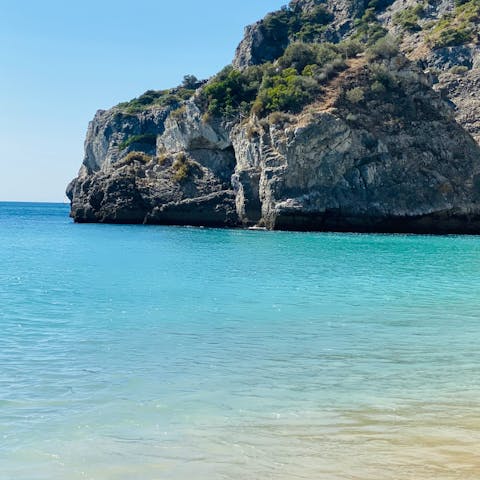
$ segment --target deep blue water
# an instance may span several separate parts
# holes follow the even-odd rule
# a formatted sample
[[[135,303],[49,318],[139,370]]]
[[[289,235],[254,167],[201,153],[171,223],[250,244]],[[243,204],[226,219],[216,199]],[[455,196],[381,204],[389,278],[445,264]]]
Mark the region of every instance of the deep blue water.
[[[68,217],[67,205],[0,203],[0,480],[91,480],[342,479],[371,480],[400,479],[479,479],[480,462],[480,237],[293,233],[141,226],[75,225]]]

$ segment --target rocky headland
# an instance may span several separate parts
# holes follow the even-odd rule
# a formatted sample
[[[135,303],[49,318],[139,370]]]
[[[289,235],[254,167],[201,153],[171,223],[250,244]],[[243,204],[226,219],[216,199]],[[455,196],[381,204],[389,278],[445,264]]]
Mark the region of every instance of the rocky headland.
[[[414,0],[293,0],[288,6],[247,28],[231,65],[206,82],[187,75],[181,86],[165,91],[152,90],[131,101],[97,113],[88,128],[83,164],[77,177],[68,186],[72,217],[78,222],[166,224],[232,227],[263,227],[271,229],[439,233],[480,233],[480,58],[479,35],[480,0],[432,0],[421,2]]]

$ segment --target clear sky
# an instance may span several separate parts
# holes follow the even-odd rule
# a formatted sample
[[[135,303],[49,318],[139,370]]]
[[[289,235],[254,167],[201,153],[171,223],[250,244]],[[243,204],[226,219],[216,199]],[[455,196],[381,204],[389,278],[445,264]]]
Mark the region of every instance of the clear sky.
[[[118,103],[135,97],[147,90],[169,88],[180,83],[184,74],[193,74],[200,78],[207,78],[232,61],[235,48],[243,34],[244,27],[285,4],[287,0],[249,0],[233,1],[211,0],[87,0],[67,2],[63,0],[0,0],[0,201],[66,201],[64,194],[65,186],[77,173],[83,157],[83,143],[87,125],[97,109],[106,109]]]

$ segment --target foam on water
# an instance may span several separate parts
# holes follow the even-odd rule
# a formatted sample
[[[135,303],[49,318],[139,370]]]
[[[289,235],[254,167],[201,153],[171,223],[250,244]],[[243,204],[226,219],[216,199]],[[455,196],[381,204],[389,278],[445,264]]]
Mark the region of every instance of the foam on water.
[[[118,480],[313,479],[478,479],[480,459],[480,238],[450,237],[282,233],[137,226],[73,225],[65,205],[0,204],[0,480]]]

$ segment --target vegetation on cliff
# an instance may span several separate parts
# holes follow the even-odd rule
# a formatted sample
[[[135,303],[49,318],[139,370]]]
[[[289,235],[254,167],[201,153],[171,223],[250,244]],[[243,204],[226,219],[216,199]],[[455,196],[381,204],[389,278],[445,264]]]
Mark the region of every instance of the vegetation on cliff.
[[[141,134],[139,135],[134,135],[129,137],[120,144],[119,147],[120,150],[126,149],[132,145],[137,144],[149,146],[153,148],[156,144],[156,140],[157,136],[156,134]]]
[[[261,23],[262,32],[265,38],[275,49],[274,57],[279,57],[290,41],[314,42],[320,40],[327,29],[328,25],[333,19],[334,15],[325,5],[320,3],[308,10],[304,10],[297,5],[291,4],[284,6],[281,10],[268,14]]]
[[[438,48],[463,44],[478,40],[479,34],[480,8],[480,0],[456,0],[456,5],[453,11],[444,15],[439,21],[427,26],[428,30],[426,37],[428,43],[431,47]]]
[[[137,151],[130,152],[122,159],[116,164],[117,167],[121,167],[129,165],[133,165],[137,163],[142,164],[146,164],[153,160],[151,156],[147,155],[143,152]]]
[[[227,119],[246,117],[253,113],[262,118],[273,112],[298,113],[305,105],[321,98],[324,86],[340,72],[346,68],[346,61],[367,50],[381,56],[383,49],[390,56],[392,45],[383,36],[370,47],[353,38],[336,44],[326,42],[322,44],[298,42],[291,43],[280,58],[274,63],[268,62],[259,66],[251,66],[239,71],[228,66],[210,81],[203,89],[200,96],[200,101],[207,114]]]
[[[293,2],[278,11],[268,14],[259,25],[266,44],[275,50],[273,55],[275,59],[241,69],[226,67],[201,88],[197,101],[207,115],[231,121],[244,119],[253,113],[263,118],[273,112],[297,113],[307,104],[320,98],[325,84],[345,68],[345,61],[364,51],[386,47],[385,38],[387,31],[377,16],[392,4],[393,0],[370,0],[351,26],[350,36],[336,44],[326,41],[322,36],[334,19],[334,15],[323,2],[316,2],[311,8],[305,9],[297,2]],[[411,32],[425,30],[426,41],[433,48],[455,45],[472,41],[478,33],[477,25],[480,14],[480,0],[458,0],[454,11],[444,15],[439,21],[418,23],[425,16],[427,3],[423,2],[408,6],[395,12],[392,17],[393,24]],[[201,83],[193,75],[186,75],[182,86],[173,89],[156,91],[150,90],[130,101],[119,104],[117,108],[123,113],[134,114],[156,107],[166,107],[181,108],[184,101],[192,97]],[[153,138],[131,138],[125,140],[120,147],[125,148],[135,143],[153,144]]]
[[[126,102],[122,102],[115,107],[123,113],[132,114],[136,114],[155,107],[164,107],[175,106],[190,98],[194,94],[196,89],[201,86],[204,82],[200,81],[193,75],[185,75],[182,84],[175,88],[163,90],[149,90],[138,97]]]
[[[109,111],[99,111],[88,129],[85,162],[78,177],[67,190],[72,201],[72,215],[78,221],[185,224],[221,226],[260,225],[269,228],[444,232],[479,231],[478,146],[470,135],[477,131],[476,78],[477,48],[468,43],[478,41],[479,0],[423,0],[405,3],[388,0],[293,0],[290,5],[249,27],[232,64],[205,83],[187,75],[182,85],[174,89],[148,92]],[[457,83],[441,95],[434,91],[422,69],[430,69],[442,83],[440,71]],[[457,123],[454,112],[444,101],[445,96],[453,100],[463,118]],[[471,211],[476,212],[475,226],[471,221]],[[464,72],[461,80],[451,72]],[[461,44],[462,48],[437,48]]]
[[[200,101],[207,115],[229,120],[248,117],[252,112],[260,116],[265,116],[274,111],[296,113],[306,104],[316,99],[322,92],[322,85],[341,71],[345,66],[345,60],[379,43],[388,32],[377,16],[392,4],[394,0],[369,0],[352,23],[347,39],[336,44],[325,41],[324,35],[336,17],[325,2],[313,2],[313,6],[304,9],[301,2],[292,2],[278,11],[269,13],[259,24],[264,43],[275,51],[269,53],[274,59],[241,70],[228,66],[207,83],[200,91]],[[428,0],[394,11],[392,18],[393,24],[409,32],[424,30],[427,44],[434,48],[463,44],[478,39],[478,21],[480,17],[480,0],[457,0],[454,10],[431,22],[420,22],[427,14]],[[118,110],[127,114],[135,114],[156,107],[168,107],[179,108],[185,100],[190,99],[201,84],[194,75],[186,75],[181,86],[166,90],[150,90],[130,101],[117,105]],[[133,138],[122,143],[121,148],[125,148],[138,140]],[[144,138],[145,144],[153,140]]]
[[[418,5],[412,6],[407,7],[403,10],[396,12],[393,16],[393,23],[401,27],[406,30],[417,31],[421,29],[421,27],[418,23],[421,17],[425,12],[425,8],[423,4],[419,3]]]
[[[205,105],[206,110],[210,115],[227,118],[231,118],[238,115],[248,115],[252,104],[256,97],[263,77],[266,66],[253,66],[241,71],[235,69],[231,66],[227,66],[218,74],[202,89],[201,96],[201,100]]]
[[[172,165],[173,175],[173,179],[177,182],[182,182],[186,180],[190,174],[192,169],[192,162],[187,159],[185,153],[181,152],[176,157]]]
[[[163,107],[174,106],[189,98],[194,94],[195,90],[193,89],[181,87],[165,90],[149,90],[138,97],[129,101],[118,104],[117,108],[124,113],[133,114],[139,113],[148,109],[156,107]]]

